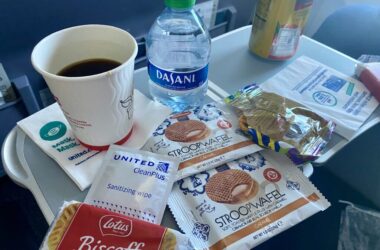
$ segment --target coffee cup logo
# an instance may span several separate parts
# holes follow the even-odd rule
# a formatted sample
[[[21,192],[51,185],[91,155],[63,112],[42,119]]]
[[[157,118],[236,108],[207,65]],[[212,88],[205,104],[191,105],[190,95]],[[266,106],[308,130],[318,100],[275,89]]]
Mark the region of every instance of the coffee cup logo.
[[[49,141],[53,141],[58,139],[64,136],[67,130],[67,128],[65,124],[59,121],[54,121],[46,124],[41,128],[39,132],[40,136],[43,140]]]
[[[109,235],[121,237],[125,237],[129,236],[132,232],[132,221],[128,219],[122,217],[111,215],[105,215],[99,220],[99,224],[100,230],[103,236]]]
[[[131,96],[127,96],[129,97],[123,100],[120,100],[121,107],[127,110],[128,118],[130,120],[132,119],[133,113],[133,99],[132,94]]]

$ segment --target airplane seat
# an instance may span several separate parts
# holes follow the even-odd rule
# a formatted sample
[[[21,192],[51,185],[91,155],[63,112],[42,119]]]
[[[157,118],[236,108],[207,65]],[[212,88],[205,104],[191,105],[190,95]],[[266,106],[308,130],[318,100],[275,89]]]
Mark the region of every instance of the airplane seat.
[[[353,5],[348,5],[339,9],[329,16],[322,24],[314,35],[313,38],[318,41],[344,53],[356,59],[360,57],[363,54],[376,55],[380,55],[380,8],[378,5],[360,4],[351,4]]]

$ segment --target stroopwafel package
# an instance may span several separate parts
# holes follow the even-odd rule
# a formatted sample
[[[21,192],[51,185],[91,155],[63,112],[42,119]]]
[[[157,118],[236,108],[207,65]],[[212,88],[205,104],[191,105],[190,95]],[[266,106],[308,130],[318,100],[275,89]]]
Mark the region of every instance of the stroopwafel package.
[[[320,211],[327,209],[331,205],[317,189],[287,157],[269,150],[265,150],[228,163],[211,170],[206,171],[178,181],[174,185],[168,204],[179,226],[190,239],[195,249],[209,249],[213,250],[228,249],[234,249],[243,250],[252,248]]]
[[[173,114],[162,123],[153,134],[153,135],[143,147],[144,150],[177,158],[181,161],[178,168],[177,179],[181,179],[188,176],[210,169],[227,162],[261,150],[259,146],[255,144],[240,131],[238,119],[232,108],[222,103],[212,103],[180,113]]]

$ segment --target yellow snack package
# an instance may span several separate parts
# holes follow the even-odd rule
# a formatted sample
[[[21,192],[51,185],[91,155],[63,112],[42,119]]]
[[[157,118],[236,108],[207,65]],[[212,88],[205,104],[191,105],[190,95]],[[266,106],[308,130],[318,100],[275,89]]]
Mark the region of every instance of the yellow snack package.
[[[326,120],[314,112],[300,104],[286,98],[273,93],[265,92],[255,84],[251,84],[225,99],[226,103],[236,108],[239,118],[239,125],[241,130],[252,138],[253,142],[261,146],[287,155],[295,164],[299,164],[316,159],[328,142],[336,125],[331,121]]]

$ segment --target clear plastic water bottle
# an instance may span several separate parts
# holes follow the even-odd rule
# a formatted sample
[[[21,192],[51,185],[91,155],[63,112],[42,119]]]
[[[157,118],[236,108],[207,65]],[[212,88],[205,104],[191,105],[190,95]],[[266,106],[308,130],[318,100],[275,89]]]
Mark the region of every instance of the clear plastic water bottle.
[[[196,0],[165,0],[166,9],[162,13],[156,20],[149,32],[146,43],[148,60],[149,86],[152,97],[156,100],[172,108],[172,110],[178,112],[190,107],[193,107],[201,104],[206,94],[208,85],[208,65],[210,54],[210,37],[207,29],[203,22],[193,8]]]

